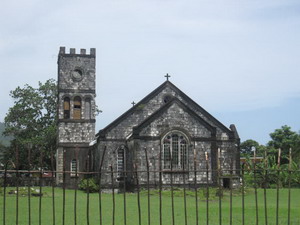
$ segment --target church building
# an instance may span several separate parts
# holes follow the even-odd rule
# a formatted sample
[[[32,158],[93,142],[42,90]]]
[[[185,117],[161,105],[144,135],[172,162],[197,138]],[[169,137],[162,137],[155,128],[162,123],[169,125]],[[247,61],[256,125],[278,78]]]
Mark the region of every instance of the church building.
[[[150,173],[150,183],[156,185],[160,178],[163,184],[170,184],[171,174],[174,183],[188,183],[194,183],[194,167],[196,163],[198,185],[206,184],[207,180],[212,185],[217,184],[217,169],[219,161],[221,168],[225,171],[231,168],[235,171],[239,169],[239,146],[240,140],[234,124],[228,128],[215,118],[183,92],[169,80],[170,75],[166,74],[166,81],[159,86],[102,130],[95,135],[95,49],[91,49],[90,54],[86,54],[86,51],[82,49],[78,55],[72,48],[69,53],[65,53],[65,48],[61,46],[58,61],[58,103],[59,128],[57,158],[57,170],[71,171],[65,178],[65,182],[71,184],[76,172],[93,171],[114,171],[114,184],[120,184],[125,181],[134,187],[135,180],[135,170],[146,171],[148,165],[150,171],[157,171]],[[111,184],[111,175],[103,172],[102,179],[102,185]],[[147,173],[139,173],[141,183],[147,179]],[[206,159],[208,159],[209,174],[207,178],[205,171],[206,167]],[[62,183],[63,177],[58,175],[58,183]]]

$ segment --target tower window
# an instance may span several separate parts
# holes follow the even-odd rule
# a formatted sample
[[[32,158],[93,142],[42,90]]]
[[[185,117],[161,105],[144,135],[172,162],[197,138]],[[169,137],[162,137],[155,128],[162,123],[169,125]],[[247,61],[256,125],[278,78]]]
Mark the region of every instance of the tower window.
[[[166,169],[171,169],[171,162],[172,164],[172,168],[176,170],[177,169],[182,169],[186,168],[187,161],[187,157],[188,143],[187,138],[180,132],[171,132],[164,137],[163,142],[163,168]]]
[[[73,119],[81,119],[81,98],[78,96],[77,95],[74,99],[74,106],[73,115]]]
[[[91,99],[89,98],[85,100],[85,119],[91,119]]]
[[[63,109],[64,107],[64,119],[69,119],[70,117],[70,98],[66,97],[64,99]]]
[[[75,177],[77,175],[78,177],[78,164],[76,159],[72,159],[70,167],[70,173],[71,171],[70,175],[73,177]]]

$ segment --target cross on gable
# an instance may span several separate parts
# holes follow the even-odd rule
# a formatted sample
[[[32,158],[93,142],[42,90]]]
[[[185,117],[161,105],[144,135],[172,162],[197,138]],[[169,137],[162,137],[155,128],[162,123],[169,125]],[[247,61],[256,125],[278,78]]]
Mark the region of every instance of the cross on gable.
[[[164,76],[168,79],[166,80],[169,81],[169,77],[171,77],[168,73]]]

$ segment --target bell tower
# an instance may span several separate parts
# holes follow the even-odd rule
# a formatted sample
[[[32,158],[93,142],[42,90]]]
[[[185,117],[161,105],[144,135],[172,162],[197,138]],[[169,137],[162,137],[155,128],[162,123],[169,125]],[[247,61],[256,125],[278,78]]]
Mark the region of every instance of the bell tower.
[[[65,178],[66,184],[71,187],[75,177],[82,177],[75,172],[86,172],[89,165],[89,143],[95,139],[95,66],[96,52],[95,48],[90,48],[90,54],[87,54],[85,49],[80,49],[80,53],[76,53],[75,49],[71,48],[69,53],[66,54],[65,47],[60,47],[58,58],[58,131],[56,169],[58,171],[70,171],[70,173],[66,173]],[[63,173],[57,173],[57,183],[60,184],[63,182]]]

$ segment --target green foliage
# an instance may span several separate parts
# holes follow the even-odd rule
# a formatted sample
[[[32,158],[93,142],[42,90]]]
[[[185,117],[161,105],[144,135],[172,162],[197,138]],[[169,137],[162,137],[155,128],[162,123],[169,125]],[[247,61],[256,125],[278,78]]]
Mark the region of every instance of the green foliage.
[[[79,189],[83,190],[83,191],[87,192],[89,191],[91,193],[98,192],[99,190],[99,186],[94,178],[85,178],[87,179],[82,179],[79,184]]]
[[[299,164],[300,160],[300,134],[297,133],[291,130],[291,127],[285,125],[280,128],[281,129],[277,129],[273,132],[269,134],[272,140],[268,142],[269,152],[277,155],[277,150],[280,148],[282,151],[282,156],[288,158],[290,148],[292,149],[294,161],[298,162]],[[288,163],[288,161],[287,160],[283,160],[283,164]]]
[[[43,159],[44,167],[50,167],[50,153],[55,150],[57,130],[56,112],[57,106],[57,90],[56,83],[52,78],[44,83],[39,82],[39,88],[34,88],[26,84],[23,88],[19,87],[9,93],[14,100],[14,105],[9,110],[5,118],[5,129],[4,134],[8,136],[13,136],[14,138],[9,149],[4,154],[6,160],[10,160],[12,166],[16,161],[16,150],[18,150],[20,168],[24,169],[28,167],[28,160],[27,160],[30,148],[31,160],[34,169],[35,168],[39,167],[39,159],[42,152],[43,152]]]
[[[246,162],[245,168],[244,183],[246,187],[254,187],[256,184],[256,187],[276,188],[278,184],[280,188],[289,186],[294,187],[300,187],[300,174],[297,163],[293,161],[289,164],[282,164],[278,167],[277,161],[277,157],[273,154],[269,154],[262,162],[256,162],[254,165],[254,161],[248,159],[247,164]],[[284,160],[289,160],[285,157],[283,157]]]
[[[7,146],[11,145],[10,144],[11,139],[12,141],[12,137],[8,136],[4,136],[3,133],[5,130],[5,124],[1,122],[0,123],[0,145]]]
[[[260,145],[259,144],[259,143],[254,140],[250,139],[249,139],[245,141],[240,144],[241,154],[243,156],[248,156],[253,155],[252,148],[252,147],[256,147],[254,148],[258,149]]]

